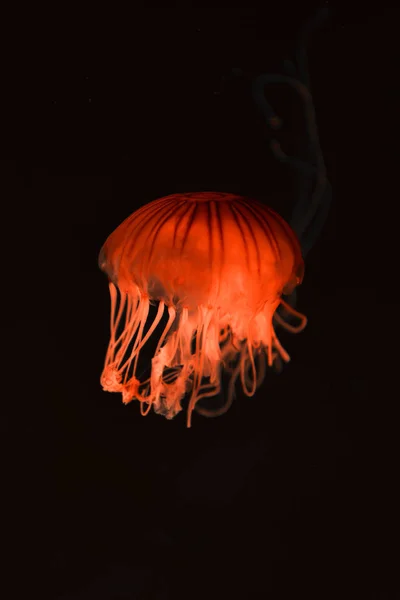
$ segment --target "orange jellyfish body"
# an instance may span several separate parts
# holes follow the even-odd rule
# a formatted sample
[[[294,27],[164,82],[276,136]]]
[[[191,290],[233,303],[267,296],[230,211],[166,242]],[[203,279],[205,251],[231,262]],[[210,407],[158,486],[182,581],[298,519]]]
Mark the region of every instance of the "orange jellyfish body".
[[[304,267],[298,240],[289,225],[275,212],[257,201],[227,193],[204,192],[171,195],[151,202],[131,215],[109,236],[100,253],[99,266],[108,274],[111,299],[111,334],[101,381],[104,390],[122,393],[124,404],[138,398],[143,415],[153,406],[156,412],[172,419],[180,410],[183,398],[189,393],[187,425],[190,426],[193,409],[208,417],[223,414],[233,402],[235,380],[240,376],[245,395],[252,396],[264,377],[266,360],[271,367],[276,359],[290,360],[275,333],[272,318],[292,332],[303,330],[307,319],[282,300],[282,293],[290,293],[302,280]],[[137,373],[139,353],[164,317],[166,321],[151,362],[150,378],[140,381]],[[224,406],[213,411],[197,404],[201,398],[216,396],[221,390],[222,368],[231,372],[231,379]],[[285,322],[277,310],[280,304],[300,322],[297,326]],[[157,314],[145,331],[151,304],[158,302]]]

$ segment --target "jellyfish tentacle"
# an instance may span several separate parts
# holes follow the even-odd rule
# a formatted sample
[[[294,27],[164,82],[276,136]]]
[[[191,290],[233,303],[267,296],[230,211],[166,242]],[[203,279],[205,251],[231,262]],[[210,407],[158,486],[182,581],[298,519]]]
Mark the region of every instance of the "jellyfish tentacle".
[[[327,175],[319,140],[315,112],[310,92],[304,84],[294,78],[278,74],[262,74],[253,81],[253,96],[258,106],[261,107],[266,118],[269,123],[274,116],[272,109],[265,98],[265,87],[272,84],[285,84],[293,87],[303,101],[308,134],[309,144],[314,150],[313,162],[307,162],[298,158],[289,156],[283,151],[279,142],[275,138],[270,141],[272,151],[277,159],[288,164],[308,177],[313,176],[316,180],[310,202],[307,198],[307,206],[304,205],[304,198],[302,197],[293,210],[292,219],[292,225],[302,243],[302,237],[318,211],[327,185]]]
[[[307,43],[312,34],[331,16],[332,12],[328,6],[322,6],[312,16],[305,21],[298,34],[296,48],[296,61],[298,66],[297,71],[301,82],[308,87],[310,87],[307,54]]]
[[[295,168],[299,179],[298,184],[298,199],[292,212],[291,223],[301,242],[304,257],[312,247],[326,221],[330,206],[332,195],[320,146],[314,108],[310,88],[307,58],[307,42],[311,34],[330,16],[331,12],[329,8],[325,6],[318,10],[312,17],[308,19],[300,30],[297,38],[295,55],[296,64],[288,59],[284,61],[284,75],[264,74],[260,75],[254,79],[252,88],[253,98],[270,128],[275,130],[274,123],[280,120],[265,97],[265,87],[272,83],[281,83],[293,86],[303,100],[308,134],[304,151],[305,159],[290,157],[284,152],[277,139],[272,139],[270,143],[271,150],[277,159]]]

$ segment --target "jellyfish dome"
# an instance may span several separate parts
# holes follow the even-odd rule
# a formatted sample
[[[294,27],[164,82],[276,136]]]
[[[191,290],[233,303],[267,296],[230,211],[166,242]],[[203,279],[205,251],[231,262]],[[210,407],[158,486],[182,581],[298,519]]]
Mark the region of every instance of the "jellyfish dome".
[[[255,200],[229,193],[202,192],[175,194],[153,201],[133,213],[108,237],[100,253],[99,266],[108,275],[111,300],[111,334],[101,381],[104,390],[121,393],[124,404],[136,399],[140,401],[142,414],[146,414],[151,408],[170,419],[181,410],[184,398],[188,396],[187,425],[191,424],[193,409],[206,416],[220,415],[229,408],[233,400],[236,380],[240,377],[244,393],[252,397],[265,375],[265,362],[271,367],[276,360],[288,361],[289,357],[276,336],[273,321],[293,332],[303,330],[307,319],[284,301],[281,294],[290,294],[303,279],[304,267],[299,243],[292,229],[276,212]],[[137,374],[139,353],[164,321],[151,361],[149,378],[143,379]],[[214,409],[206,408],[198,402],[203,398],[217,396],[222,390],[221,381],[223,370],[231,375],[223,406]],[[277,310],[280,305],[299,321],[297,325],[285,322]],[[156,315],[149,325],[151,305],[157,307]]]

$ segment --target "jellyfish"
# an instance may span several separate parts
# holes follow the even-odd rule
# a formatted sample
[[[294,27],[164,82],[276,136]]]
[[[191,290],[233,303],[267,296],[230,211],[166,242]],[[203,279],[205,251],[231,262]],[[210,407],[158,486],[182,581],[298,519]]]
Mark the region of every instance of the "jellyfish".
[[[199,192],[170,195],[151,202],[133,213],[109,236],[100,252],[99,266],[108,275],[111,300],[110,338],[101,379],[104,391],[121,393],[125,405],[135,399],[140,402],[141,412],[145,416],[153,406],[155,412],[171,419],[182,410],[183,399],[188,398],[186,426],[190,427],[193,410],[205,416],[219,416],[229,409],[234,398],[236,381],[239,377],[244,394],[251,398],[263,380],[267,366],[271,367],[278,361],[289,362],[289,355],[276,336],[274,323],[296,334],[304,328],[308,320],[281,297],[290,293],[303,281],[304,267],[300,244],[295,233],[282,217],[259,201],[229,193]],[[150,375],[144,379],[138,373],[139,354],[158,330],[159,334],[149,367]],[[223,405],[210,408],[200,401],[218,396],[222,390],[222,373],[227,373],[230,379]],[[290,317],[285,321],[277,308],[281,306]],[[153,320],[149,317],[151,305],[157,309]]]

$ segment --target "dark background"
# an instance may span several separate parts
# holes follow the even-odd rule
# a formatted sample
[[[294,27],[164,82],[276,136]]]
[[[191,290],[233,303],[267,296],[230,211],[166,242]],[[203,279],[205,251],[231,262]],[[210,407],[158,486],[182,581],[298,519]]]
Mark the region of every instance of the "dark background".
[[[102,392],[99,381],[108,340],[109,306],[107,280],[97,267],[98,252],[107,235],[129,214],[148,201],[170,193],[199,190],[231,191],[261,198],[288,218],[296,193],[289,172],[270,155],[264,127],[244,78],[220,83],[233,66],[254,73],[279,71],[284,58],[292,58],[294,34],[318,3],[280,4],[200,8],[180,2],[169,8],[132,9],[132,14],[53,12],[26,14],[4,53],[2,163],[3,214],[4,354],[11,359],[4,375],[4,489],[11,502],[3,517],[11,538],[6,550],[16,568],[12,589],[17,597],[28,597],[16,589],[26,584],[29,598],[275,598],[392,598],[392,550],[391,484],[396,472],[389,467],[391,440],[380,421],[387,396],[383,374],[376,389],[374,375],[395,369],[394,311],[397,305],[396,277],[388,259],[396,254],[395,216],[390,207],[398,191],[396,166],[398,94],[397,13],[380,3],[368,11],[332,4],[332,18],[313,38],[309,49],[310,75],[323,153],[335,198],[322,235],[307,258],[305,279],[298,295],[298,308],[310,318],[307,329],[300,336],[281,335],[292,359],[279,376],[271,372],[253,399],[238,391],[233,408],[223,417],[210,421],[194,414],[192,428],[186,430],[184,410],[172,422],[152,413],[141,418],[137,402],[124,407],[119,396]],[[304,134],[299,101],[285,91],[271,91],[283,122],[282,145],[295,148]]]

